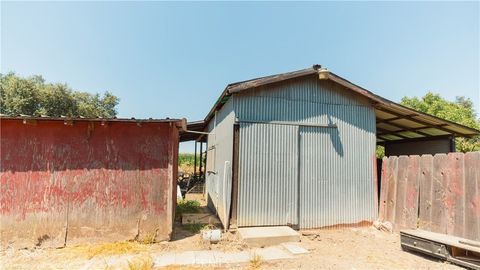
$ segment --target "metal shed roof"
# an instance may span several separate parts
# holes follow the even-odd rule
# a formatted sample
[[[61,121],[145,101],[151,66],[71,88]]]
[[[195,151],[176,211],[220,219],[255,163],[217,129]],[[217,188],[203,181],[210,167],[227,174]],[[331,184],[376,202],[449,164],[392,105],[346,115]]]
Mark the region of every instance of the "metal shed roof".
[[[429,137],[436,136],[453,135],[463,137],[471,137],[480,134],[480,131],[466,126],[414,110],[379,96],[337,75],[318,65],[314,65],[313,67],[296,71],[278,74],[230,84],[225,89],[204,120],[204,125],[210,121],[216,110],[220,109],[231,94],[249,90],[253,90],[260,86],[279,82],[301,77],[317,74],[319,80],[329,80],[337,83],[371,100],[372,104],[375,108],[377,127],[377,141],[381,142]]]
[[[77,122],[105,122],[140,123],[165,123],[174,122],[180,124],[182,127],[186,125],[186,119],[172,119],[168,118],[164,119],[156,119],[150,118],[146,119],[126,118],[96,118],[74,117],[69,117],[65,116],[59,117],[41,116],[23,115],[8,115],[0,114],[0,120],[20,120],[25,122],[28,121],[63,121],[66,123]]]

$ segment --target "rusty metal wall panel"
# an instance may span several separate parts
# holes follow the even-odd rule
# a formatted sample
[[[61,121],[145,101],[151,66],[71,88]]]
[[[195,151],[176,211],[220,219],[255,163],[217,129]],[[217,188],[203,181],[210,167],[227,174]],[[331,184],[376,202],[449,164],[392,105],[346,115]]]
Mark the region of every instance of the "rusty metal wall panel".
[[[480,240],[480,193],[479,189],[480,169],[480,151],[465,154],[461,153],[438,154],[434,156],[429,155],[417,156],[402,156],[398,158],[393,156],[384,159],[384,165],[382,175],[382,181],[385,187],[382,191],[382,201],[387,201],[382,208],[381,217],[393,223],[396,230],[404,228],[419,228],[434,232],[452,235],[474,240]]]
[[[36,125],[26,125],[19,121],[1,120],[1,170],[0,179],[1,239],[5,241],[15,241],[16,245],[30,246],[37,243],[40,239],[45,239],[45,244],[62,247],[68,230],[68,243],[96,240],[122,240],[131,239],[139,232],[140,236],[157,231],[158,239],[168,239],[172,229],[175,188],[174,188],[178,146],[178,132],[173,123],[144,123],[140,125],[133,123],[110,123],[104,126],[99,123],[79,122],[70,127],[60,122],[41,121]]]
[[[311,228],[366,221],[372,221],[376,218],[375,189],[375,116],[373,108],[364,100],[351,92],[330,82],[320,82],[314,78],[306,80],[293,80],[286,83],[264,87],[255,91],[235,95],[234,110],[239,121],[274,121],[297,122],[322,125],[335,124],[339,127],[334,129],[316,128],[309,129],[301,126],[299,155],[301,180],[300,203],[300,228]],[[259,146],[267,143],[270,138],[245,131],[240,133],[240,147],[249,147],[245,142]],[[274,198],[278,194],[267,191],[269,189],[255,190],[251,186],[249,192],[259,197]],[[245,154],[240,159],[240,170],[253,158]],[[257,166],[269,166],[270,159],[262,159]],[[238,213],[250,211],[239,202]],[[239,182],[248,181],[248,176],[240,174]],[[268,132],[282,132],[274,125],[268,126],[276,128]],[[251,141],[242,140],[242,136],[247,136]],[[270,211],[270,215],[277,215],[277,211]],[[252,226],[261,222],[248,222]],[[292,160],[290,167],[294,168],[295,164]],[[278,137],[286,135],[278,133]]]
[[[210,149],[207,158],[213,165],[212,172],[206,174],[206,181],[207,201],[210,208],[217,213],[222,223],[226,226],[227,225],[230,212],[231,197],[232,175],[233,141],[233,127],[235,119],[235,115],[233,109],[233,96],[221,109],[208,125],[209,132],[207,149]]]
[[[298,196],[298,127],[285,125],[241,123],[240,127],[239,172],[238,207],[237,218],[238,226],[257,226],[298,224]]]

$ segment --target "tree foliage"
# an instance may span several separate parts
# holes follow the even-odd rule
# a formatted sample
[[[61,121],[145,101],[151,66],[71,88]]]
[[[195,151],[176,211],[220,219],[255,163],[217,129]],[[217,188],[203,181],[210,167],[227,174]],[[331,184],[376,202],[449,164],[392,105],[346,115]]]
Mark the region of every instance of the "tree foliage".
[[[111,118],[115,117],[117,113],[116,107],[120,99],[109,92],[102,93],[103,95],[77,91],[72,90],[67,84],[55,83],[46,83],[44,79],[40,76],[33,76],[25,78],[18,76],[12,72],[7,74],[0,74],[0,113],[8,115],[17,115],[21,114],[30,115],[46,115],[52,117],[58,117],[62,116],[77,117],[81,116],[89,118],[99,117],[106,118]]]
[[[455,101],[449,101],[443,98],[438,94],[429,92],[421,98],[415,97],[405,97],[401,99],[401,104],[419,111],[433,115],[443,119],[449,120],[476,129],[480,129],[480,119],[478,118],[474,108],[473,102],[468,98],[462,97],[456,97]],[[456,138],[456,145],[457,151],[464,152],[480,150],[480,136],[469,139],[465,138]]]

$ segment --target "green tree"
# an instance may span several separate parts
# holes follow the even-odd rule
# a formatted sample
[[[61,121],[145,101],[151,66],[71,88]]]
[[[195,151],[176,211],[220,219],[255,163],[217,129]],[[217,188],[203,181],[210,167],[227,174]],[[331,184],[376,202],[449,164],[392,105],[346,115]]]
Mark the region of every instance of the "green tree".
[[[480,129],[480,119],[478,119],[474,108],[473,103],[470,99],[463,97],[456,97],[456,101],[449,101],[443,98],[438,94],[429,92],[421,98],[415,97],[405,97],[401,99],[401,104],[419,111],[433,115],[443,119],[449,120],[476,129]],[[456,138],[456,150],[462,152],[475,151],[480,150],[480,137],[478,136],[469,139],[467,138]]]
[[[67,84],[53,83],[45,83],[44,79],[40,76],[20,77],[13,73],[0,74],[0,113],[8,115],[17,115],[21,114],[30,115],[44,115],[54,117],[66,116],[75,117],[83,116],[89,118],[95,117],[110,118],[116,117],[117,112],[116,107],[120,99],[109,92],[102,93],[103,95],[77,91],[72,90]]]

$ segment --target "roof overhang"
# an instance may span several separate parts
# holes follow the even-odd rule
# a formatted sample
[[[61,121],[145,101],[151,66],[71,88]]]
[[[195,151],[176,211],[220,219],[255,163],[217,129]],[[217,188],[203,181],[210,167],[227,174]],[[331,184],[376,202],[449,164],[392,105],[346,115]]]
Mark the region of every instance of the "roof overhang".
[[[480,134],[478,130],[453,122],[414,110],[379,96],[337,75],[318,65],[314,65],[313,67],[296,71],[258,78],[246,81],[229,84],[222,93],[204,120],[205,125],[211,120],[215,112],[221,108],[228,100],[232,94],[255,89],[262,86],[301,77],[317,75],[319,80],[330,80],[369,99],[375,109],[377,132],[377,142],[382,143],[382,142],[439,136],[449,136],[472,137]]]
[[[207,138],[205,130],[206,129],[206,125],[205,121],[201,120],[200,121],[188,122],[185,129],[181,131],[180,132],[180,142],[193,141],[206,142]]]

